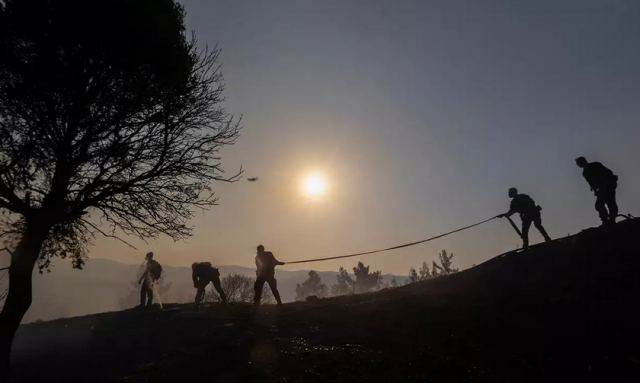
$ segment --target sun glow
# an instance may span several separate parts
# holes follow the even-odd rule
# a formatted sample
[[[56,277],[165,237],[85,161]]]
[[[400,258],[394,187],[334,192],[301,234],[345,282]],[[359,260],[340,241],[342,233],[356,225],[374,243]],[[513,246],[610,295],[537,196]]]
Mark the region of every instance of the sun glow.
[[[325,194],[327,188],[326,181],[322,174],[314,173],[308,175],[304,177],[302,184],[302,188],[305,195],[309,197],[319,197]]]

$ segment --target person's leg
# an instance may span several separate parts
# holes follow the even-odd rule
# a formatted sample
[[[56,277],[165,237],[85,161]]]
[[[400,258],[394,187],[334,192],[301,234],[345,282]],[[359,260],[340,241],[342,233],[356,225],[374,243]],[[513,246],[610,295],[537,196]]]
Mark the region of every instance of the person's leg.
[[[153,303],[153,287],[151,284],[154,282],[149,282],[147,285],[147,307],[151,307]]]
[[[609,213],[609,222],[614,223],[618,214],[618,206],[616,200],[616,190],[615,186],[611,186],[606,192],[606,199],[605,203],[606,203]]]
[[[263,277],[257,277],[254,286],[254,304],[259,304],[261,299],[262,291],[263,286],[265,281]]]
[[[217,277],[212,280],[212,284],[213,283],[215,289],[218,293],[223,303],[227,303],[227,298],[225,293],[223,289],[222,288],[221,283],[219,277]]]
[[[197,287],[197,293],[196,291],[195,301],[196,305],[200,305],[203,299],[205,294],[205,290],[204,286],[201,286],[201,285]]]
[[[146,287],[146,283],[144,280],[141,284],[140,289],[140,307],[145,307],[146,305],[146,290],[145,285]]]
[[[522,217],[522,231],[523,249],[524,249],[528,248],[529,242],[528,238],[528,234],[532,221],[530,217]]]
[[[539,214],[533,221],[535,226],[540,233],[544,238],[546,242],[552,241],[550,237],[542,225],[541,221],[541,217]]]
[[[606,224],[609,220],[609,215],[607,210],[605,206],[604,191],[605,190],[599,190],[596,195],[595,209],[599,212],[599,216],[603,224]]]
[[[282,305],[282,304],[279,292],[277,288],[277,283],[276,279],[272,277],[273,278],[268,279],[267,282],[269,285],[276,300],[278,305]]]

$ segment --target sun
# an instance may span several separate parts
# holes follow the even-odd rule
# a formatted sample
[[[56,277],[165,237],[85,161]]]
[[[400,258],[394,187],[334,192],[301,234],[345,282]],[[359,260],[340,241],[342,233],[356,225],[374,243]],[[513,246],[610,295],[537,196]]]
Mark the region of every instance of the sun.
[[[313,173],[305,176],[302,183],[302,188],[305,195],[309,197],[320,197],[326,193],[327,186],[326,181],[324,176],[318,173]]]

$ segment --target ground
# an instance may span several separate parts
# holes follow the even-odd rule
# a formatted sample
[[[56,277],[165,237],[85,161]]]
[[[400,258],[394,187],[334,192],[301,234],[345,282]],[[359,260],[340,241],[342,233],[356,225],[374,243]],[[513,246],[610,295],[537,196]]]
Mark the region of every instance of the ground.
[[[507,253],[471,269],[450,276],[375,293],[276,306],[215,305],[199,310],[191,305],[170,305],[163,310],[128,310],[21,326],[15,345],[12,382],[187,382],[191,381],[224,382],[576,382],[640,382],[640,315],[637,306],[640,289],[640,220],[628,220],[613,227],[593,229],[521,252]]]

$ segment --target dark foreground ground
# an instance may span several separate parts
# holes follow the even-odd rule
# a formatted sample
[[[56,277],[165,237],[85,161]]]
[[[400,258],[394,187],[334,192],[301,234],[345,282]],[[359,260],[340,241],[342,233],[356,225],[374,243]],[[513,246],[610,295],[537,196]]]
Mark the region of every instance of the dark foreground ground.
[[[632,220],[608,229],[594,229],[519,253],[507,254],[455,275],[379,293],[322,300],[318,302],[288,304],[283,307],[263,306],[257,309],[247,305],[214,306],[199,312],[189,305],[171,306],[163,311],[123,311],[21,326],[15,349],[13,382],[252,382],[586,382],[640,382],[640,317],[638,308],[640,288],[640,220]]]

